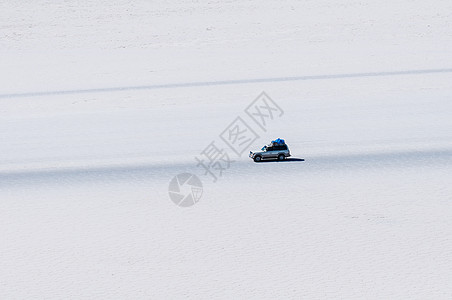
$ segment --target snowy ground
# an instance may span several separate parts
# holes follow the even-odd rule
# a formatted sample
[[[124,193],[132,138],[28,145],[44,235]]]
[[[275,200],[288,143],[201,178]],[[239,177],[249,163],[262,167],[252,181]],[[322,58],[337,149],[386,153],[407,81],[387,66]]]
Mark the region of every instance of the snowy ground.
[[[197,298],[412,299],[451,299],[452,259],[452,3],[448,1],[303,1],[43,1],[4,1],[0,2],[0,232],[0,299],[118,298],[147,299]],[[260,135],[251,148],[256,149],[278,136],[286,139],[294,156],[306,160],[254,164],[247,156],[232,156],[235,161],[215,184],[196,165],[195,159],[213,140],[226,149],[218,135],[239,115]],[[195,173],[203,180],[204,192],[200,202],[189,208],[177,207],[169,198],[168,185],[173,176],[183,172]],[[266,133],[249,120],[243,110],[264,90],[285,112],[268,124]]]

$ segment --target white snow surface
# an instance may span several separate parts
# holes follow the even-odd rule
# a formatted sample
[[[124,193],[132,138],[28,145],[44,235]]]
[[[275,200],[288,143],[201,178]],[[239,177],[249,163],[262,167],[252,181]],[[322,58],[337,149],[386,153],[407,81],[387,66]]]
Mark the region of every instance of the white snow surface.
[[[175,0],[21,1],[0,1],[0,299],[252,299],[452,299],[452,35],[452,2],[448,0],[340,1],[323,0],[243,1],[201,1]],[[218,135],[239,115],[260,134],[249,150],[257,149],[277,137],[285,138],[294,157],[306,160],[254,164],[245,153],[239,157],[230,152],[233,163],[215,183],[194,161],[212,140],[228,152]],[[168,184],[175,175],[185,172],[197,174],[204,184],[202,200],[188,208],[177,207],[168,196]],[[284,115],[271,121],[263,132],[243,111],[264,90],[284,111]]]

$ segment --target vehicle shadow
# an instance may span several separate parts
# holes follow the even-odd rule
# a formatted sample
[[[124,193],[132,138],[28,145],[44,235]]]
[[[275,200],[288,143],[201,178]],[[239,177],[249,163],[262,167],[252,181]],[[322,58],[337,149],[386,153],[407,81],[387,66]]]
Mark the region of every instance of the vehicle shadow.
[[[280,162],[298,162],[305,161],[305,159],[299,158],[285,158],[287,159],[283,160],[280,161],[276,159],[261,160],[259,163],[263,163]]]

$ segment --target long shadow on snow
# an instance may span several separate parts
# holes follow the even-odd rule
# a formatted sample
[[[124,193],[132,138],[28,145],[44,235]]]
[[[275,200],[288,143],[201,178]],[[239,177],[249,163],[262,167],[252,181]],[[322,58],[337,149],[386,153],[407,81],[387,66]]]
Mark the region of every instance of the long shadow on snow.
[[[263,160],[258,163],[280,162],[300,162],[305,161],[305,159],[299,158],[287,158],[284,160],[280,161],[275,159],[271,160]]]
[[[133,165],[97,166],[74,168],[59,168],[40,170],[26,170],[16,171],[0,170],[0,186],[7,186],[25,182],[32,183],[49,182],[74,181],[84,181],[112,179],[159,180],[166,180],[179,173],[196,170],[196,163],[187,162],[164,165],[148,163],[139,166]],[[346,154],[318,156],[309,157],[309,164],[303,165],[302,169],[310,170],[314,169],[319,170],[324,170],[342,168],[346,167],[361,168],[377,167],[398,165],[403,168],[410,166],[424,164],[432,166],[442,166],[452,164],[452,149],[444,149],[440,150],[408,151],[397,151],[381,153]],[[254,161],[242,160],[235,166],[246,173],[252,171],[248,169],[250,163]],[[303,162],[305,159],[297,158],[290,158],[284,161],[277,161],[278,163],[283,162]],[[263,161],[254,165],[271,163],[276,161]],[[289,165],[295,166],[295,164],[286,164]]]

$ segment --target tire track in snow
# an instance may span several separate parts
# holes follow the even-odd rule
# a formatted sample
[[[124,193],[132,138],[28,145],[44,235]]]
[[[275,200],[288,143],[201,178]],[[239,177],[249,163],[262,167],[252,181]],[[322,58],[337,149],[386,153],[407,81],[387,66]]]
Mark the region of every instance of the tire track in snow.
[[[412,75],[445,73],[452,73],[452,68],[446,68],[442,69],[435,69],[413,70],[400,71],[378,72],[353,73],[322,75],[311,75],[303,76],[281,77],[246,79],[233,80],[209,81],[162,84],[130,86],[97,88],[89,89],[62,90],[48,91],[43,91],[16,93],[0,94],[0,99],[7,98],[17,98],[30,97],[49,96],[62,95],[83,94],[92,93],[115,92],[139,90],[167,89],[176,88],[205,87],[229,85],[261,83],[284,82],[294,81],[317,80],[339,79],[350,78],[378,77],[389,76]]]

